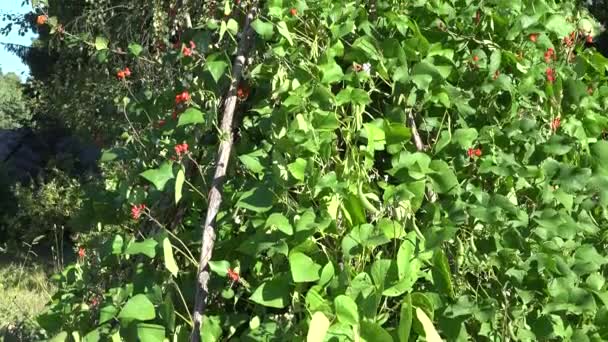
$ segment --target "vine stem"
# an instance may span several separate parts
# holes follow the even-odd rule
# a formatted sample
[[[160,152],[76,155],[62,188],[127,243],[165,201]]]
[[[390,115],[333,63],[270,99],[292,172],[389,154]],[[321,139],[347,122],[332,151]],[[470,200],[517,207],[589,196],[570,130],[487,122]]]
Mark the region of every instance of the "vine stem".
[[[408,124],[412,133],[412,138],[416,147],[419,152],[423,152],[426,149],[423,143],[418,130],[413,112],[413,110],[409,109],[407,114],[407,118]],[[437,195],[432,189],[427,189],[427,196],[431,204],[437,200]]]
[[[201,252],[196,281],[196,288],[195,303],[193,313],[193,330],[191,336],[191,342],[200,342],[200,330],[202,326],[202,320],[206,305],[208,294],[208,283],[210,276],[208,264],[211,258],[216,236],[214,225],[222,199],[222,190],[233,142],[233,121],[237,100],[237,89],[241,79],[244,66],[253,36],[253,30],[251,24],[257,12],[257,4],[253,3],[247,15],[238,46],[237,54],[233,63],[231,83],[224,104],[224,110],[220,128],[221,140],[219,146],[216,167],[208,197],[208,206],[202,234]]]

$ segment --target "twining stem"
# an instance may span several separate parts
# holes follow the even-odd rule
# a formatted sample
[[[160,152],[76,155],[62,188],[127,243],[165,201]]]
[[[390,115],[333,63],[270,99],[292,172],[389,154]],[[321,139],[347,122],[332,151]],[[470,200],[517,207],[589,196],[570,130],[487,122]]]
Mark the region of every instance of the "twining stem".
[[[417,149],[420,153],[426,149],[423,143],[418,130],[413,112],[413,110],[409,109],[407,115],[407,120],[412,134],[412,138]],[[427,197],[431,203],[437,201],[437,195],[432,189],[427,189]]]
[[[200,342],[200,331],[208,294],[208,283],[210,276],[208,264],[211,258],[216,236],[214,226],[216,217],[218,213],[222,199],[221,192],[225,177],[233,142],[233,121],[237,98],[237,89],[241,79],[243,69],[253,36],[253,31],[250,25],[256,15],[257,9],[256,3],[253,3],[247,16],[238,46],[237,54],[233,63],[232,74],[232,80],[224,104],[224,110],[220,128],[221,140],[219,146],[216,167],[208,197],[208,206],[203,228],[201,251],[198,273],[197,274],[195,303],[193,313],[193,330],[191,336],[191,342]]]

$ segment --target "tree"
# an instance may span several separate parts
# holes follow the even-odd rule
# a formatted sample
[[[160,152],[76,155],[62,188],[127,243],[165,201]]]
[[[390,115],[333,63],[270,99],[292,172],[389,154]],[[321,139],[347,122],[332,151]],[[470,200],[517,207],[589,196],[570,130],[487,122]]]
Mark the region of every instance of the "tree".
[[[28,99],[24,96],[21,81],[18,75],[11,73],[3,74],[0,69],[0,129],[12,129],[23,126],[25,124],[31,119],[31,114],[28,105]]]

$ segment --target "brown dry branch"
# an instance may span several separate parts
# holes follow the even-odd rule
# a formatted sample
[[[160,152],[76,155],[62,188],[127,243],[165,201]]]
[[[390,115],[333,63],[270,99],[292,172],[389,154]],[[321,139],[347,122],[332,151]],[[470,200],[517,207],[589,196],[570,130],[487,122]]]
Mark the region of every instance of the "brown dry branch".
[[[214,225],[216,217],[219,211],[222,198],[221,192],[225,177],[233,142],[233,121],[237,100],[237,89],[242,77],[242,73],[253,36],[253,30],[250,25],[257,12],[257,5],[254,1],[245,20],[245,24],[240,37],[236,58],[233,63],[232,74],[232,80],[224,104],[224,110],[220,128],[221,140],[219,146],[215,172],[208,198],[208,208],[203,228],[201,252],[196,284],[197,288],[193,313],[193,330],[191,337],[191,342],[199,342],[203,316],[208,295],[208,283],[210,276],[208,264],[211,258],[216,236]]]

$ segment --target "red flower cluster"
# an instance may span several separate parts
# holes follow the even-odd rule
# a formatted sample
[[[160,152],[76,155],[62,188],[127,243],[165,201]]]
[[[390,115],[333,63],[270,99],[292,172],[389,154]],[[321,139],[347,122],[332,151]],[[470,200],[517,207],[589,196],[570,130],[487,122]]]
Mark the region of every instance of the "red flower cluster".
[[[146,205],[144,204],[140,204],[138,205],[133,205],[131,209],[131,217],[136,220],[138,220],[146,208]]]
[[[178,104],[183,103],[181,102],[186,102],[190,101],[191,97],[188,91],[185,91],[181,93],[176,95],[175,99],[175,103]]]
[[[553,83],[555,81],[556,77],[555,72],[552,68],[548,67],[546,70],[546,76],[547,80],[549,83]]]
[[[195,43],[192,41],[189,42],[189,47],[185,46],[182,48],[182,52],[184,56],[189,57],[192,55],[193,51],[196,47]]]
[[[549,49],[545,52],[544,57],[546,63],[550,63],[552,59],[556,59],[555,50],[552,48],[547,48]]]
[[[84,258],[86,256],[86,252],[84,247],[79,247],[78,251],[78,255],[80,258]]]
[[[127,67],[123,69],[118,71],[117,74],[118,79],[125,79],[125,78],[130,76],[131,74],[131,72],[129,68]]]
[[[290,9],[290,13],[292,16],[296,16],[297,14],[297,10],[296,8],[292,8]]]
[[[476,148],[478,149],[469,148],[467,151],[467,153],[468,157],[472,158],[476,156],[476,157],[480,157],[482,153],[481,150],[482,149]]]
[[[557,131],[557,130],[561,125],[561,119],[558,117],[553,120],[552,121],[550,126],[551,126],[552,131]]]
[[[538,38],[538,33],[533,33],[529,35],[529,40],[534,43],[536,43]]]
[[[238,282],[240,278],[239,274],[232,269],[230,268],[228,268],[227,272],[230,279],[234,282]]]
[[[576,41],[576,32],[574,31],[572,32],[571,32],[569,36],[565,36],[563,39],[563,43],[568,47],[571,47]]]
[[[160,128],[161,127],[165,125],[166,124],[166,120],[162,119],[161,119],[157,121],[156,126]]]
[[[590,44],[592,44],[594,39],[592,35],[590,34],[586,36],[586,42]]]
[[[478,62],[479,60],[479,56],[475,55],[472,57],[472,59],[474,62]]]
[[[188,153],[188,144],[186,143],[182,143],[184,144],[177,144],[174,148],[175,151],[177,155],[181,157],[182,154]]]

